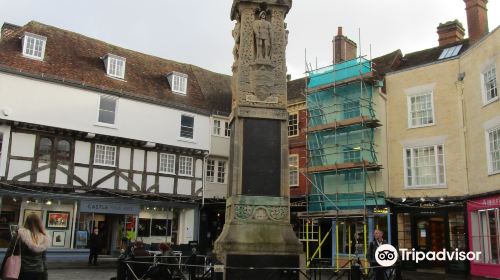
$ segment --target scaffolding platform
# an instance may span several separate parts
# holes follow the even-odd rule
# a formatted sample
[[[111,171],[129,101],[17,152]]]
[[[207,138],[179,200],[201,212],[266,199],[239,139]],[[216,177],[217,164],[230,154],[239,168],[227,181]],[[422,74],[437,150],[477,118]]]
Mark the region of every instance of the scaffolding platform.
[[[341,120],[339,121],[335,121],[325,124],[315,126],[308,129],[308,132],[312,133],[327,130],[339,129],[345,127],[359,124],[363,125],[368,128],[374,128],[382,126],[382,125],[378,119],[375,119],[370,116],[359,116],[353,118]]]
[[[366,171],[377,171],[383,168],[382,167],[382,166],[376,163],[371,163],[367,161],[363,161],[361,162],[356,162],[338,163],[331,165],[321,166],[309,167],[308,170],[309,173],[317,173],[333,171],[338,171],[356,169],[366,169]]]
[[[348,217],[352,217],[356,216],[358,217],[362,217],[366,214],[364,210],[365,209],[342,209],[342,210],[335,211],[337,210],[317,211],[313,213],[309,212],[301,212],[297,213],[297,217],[300,218],[323,218],[328,219],[335,218]]]
[[[309,94],[323,91],[331,89],[335,87],[339,87],[347,85],[353,83],[357,83],[361,81],[366,82],[371,82],[375,81],[376,75],[375,71],[370,71],[370,72],[362,74],[358,77],[352,77],[341,80],[337,80],[333,82],[326,84],[314,87],[308,88],[306,89],[306,93]]]

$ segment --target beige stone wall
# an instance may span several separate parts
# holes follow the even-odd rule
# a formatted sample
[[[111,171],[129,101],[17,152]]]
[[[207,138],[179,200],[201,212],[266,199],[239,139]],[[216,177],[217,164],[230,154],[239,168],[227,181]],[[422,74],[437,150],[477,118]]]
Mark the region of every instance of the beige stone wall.
[[[496,64],[497,86],[500,85],[499,66],[500,68],[500,29],[497,29],[462,55],[460,62],[460,71],[465,73],[465,77],[459,85],[460,93],[463,91],[464,103],[466,119],[466,133],[469,183],[471,195],[500,190],[500,174],[488,174],[487,151],[487,141],[486,132],[488,128],[500,126],[500,102],[498,99],[490,104],[485,105],[482,98],[483,92],[483,84],[481,73],[487,65]]]
[[[377,155],[378,163],[383,167],[379,173],[378,171],[375,179],[374,190],[378,191],[384,191],[387,197],[388,191],[388,187],[387,148],[385,144],[387,141],[387,132],[386,107],[387,95],[381,92],[379,88],[374,88],[373,99],[376,116],[382,126],[376,129],[374,138],[375,148]]]
[[[461,121],[462,115],[460,106],[461,102],[457,90],[456,83],[459,70],[459,59],[454,59],[421,67],[393,73],[386,76],[388,98],[387,103],[387,117],[388,137],[387,141],[388,157],[388,172],[389,184],[388,197],[398,198],[403,197],[427,197],[460,196],[467,194],[465,159],[465,149],[462,125]],[[404,146],[424,146],[437,141],[443,141],[444,145],[445,171],[445,186],[436,187],[406,188],[404,179]],[[426,89],[433,89],[434,119],[434,124],[429,126],[416,128],[409,128],[408,121],[408,95]]]

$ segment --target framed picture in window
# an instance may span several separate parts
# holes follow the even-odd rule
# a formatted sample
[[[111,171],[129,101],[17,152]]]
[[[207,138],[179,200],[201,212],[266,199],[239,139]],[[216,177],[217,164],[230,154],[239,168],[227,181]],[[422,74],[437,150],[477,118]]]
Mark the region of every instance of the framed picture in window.
[[[43,220],[42,217],[42,210],[26,209],[24,211],[23,221],[22,225],[24,225],[27,217],[32,214],[38,215],[37,216],[41,219],[39,220]]]
[[[151,235],[154,236],[167,236],[167,232],[169,236],[170,234],[170,220],[162,219],[152,219],[151,224]]]
[[[64,231],[54,231],[52,237],[52,247],[64,247],[65,245],[66,232]]]
[[[47,212],[46,227],[48,229],[67,229],[69,225],[70,212],[49,211]]]
[[[19,228],[19,225],[15,224],[13,224],[9,226],[9,228],[11,236],[12,237],[16,234]]]
[[[76,234],[76,246],[79,248],[84,248],[87,246],[88,236],[88,232],[86,231],[77,231]]]
[[[138,237],[147,237],[151,236],[151,219],[139,219],[138,226]]]

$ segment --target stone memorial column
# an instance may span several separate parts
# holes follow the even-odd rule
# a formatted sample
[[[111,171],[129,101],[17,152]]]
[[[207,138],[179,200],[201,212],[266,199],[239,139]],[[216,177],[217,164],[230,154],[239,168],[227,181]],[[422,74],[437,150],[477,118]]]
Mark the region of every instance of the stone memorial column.
[[[233,50],[234,61],[233,65],[231,133],[228,196],[226,207],[226,222],[221,234],[215,243],[215,255],[226,266],[226,279],[258,279],[263,275],[267,279],[279,279],[280,270],[246,270],[245,267],[265,268],[274,267],[298,267],[305,262],[302,247],[292,229],[290,218],[287,126],[288,122],[287,103],[287,88],[285,52],[288,38],[288,33],[284,20],[292,4],[292,0],[234,0],[231,13],[231,19],[237,21],[232,33],[235,43]],[[233,269],[239,266],[243,269]]]

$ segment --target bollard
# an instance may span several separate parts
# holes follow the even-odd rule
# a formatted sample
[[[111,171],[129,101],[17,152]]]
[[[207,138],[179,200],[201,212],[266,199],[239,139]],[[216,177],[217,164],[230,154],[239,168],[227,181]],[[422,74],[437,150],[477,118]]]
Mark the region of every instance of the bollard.
[[[361,280],[361,272],[360,265],[358,263],[354,263],[351,267],[349,280]]]

